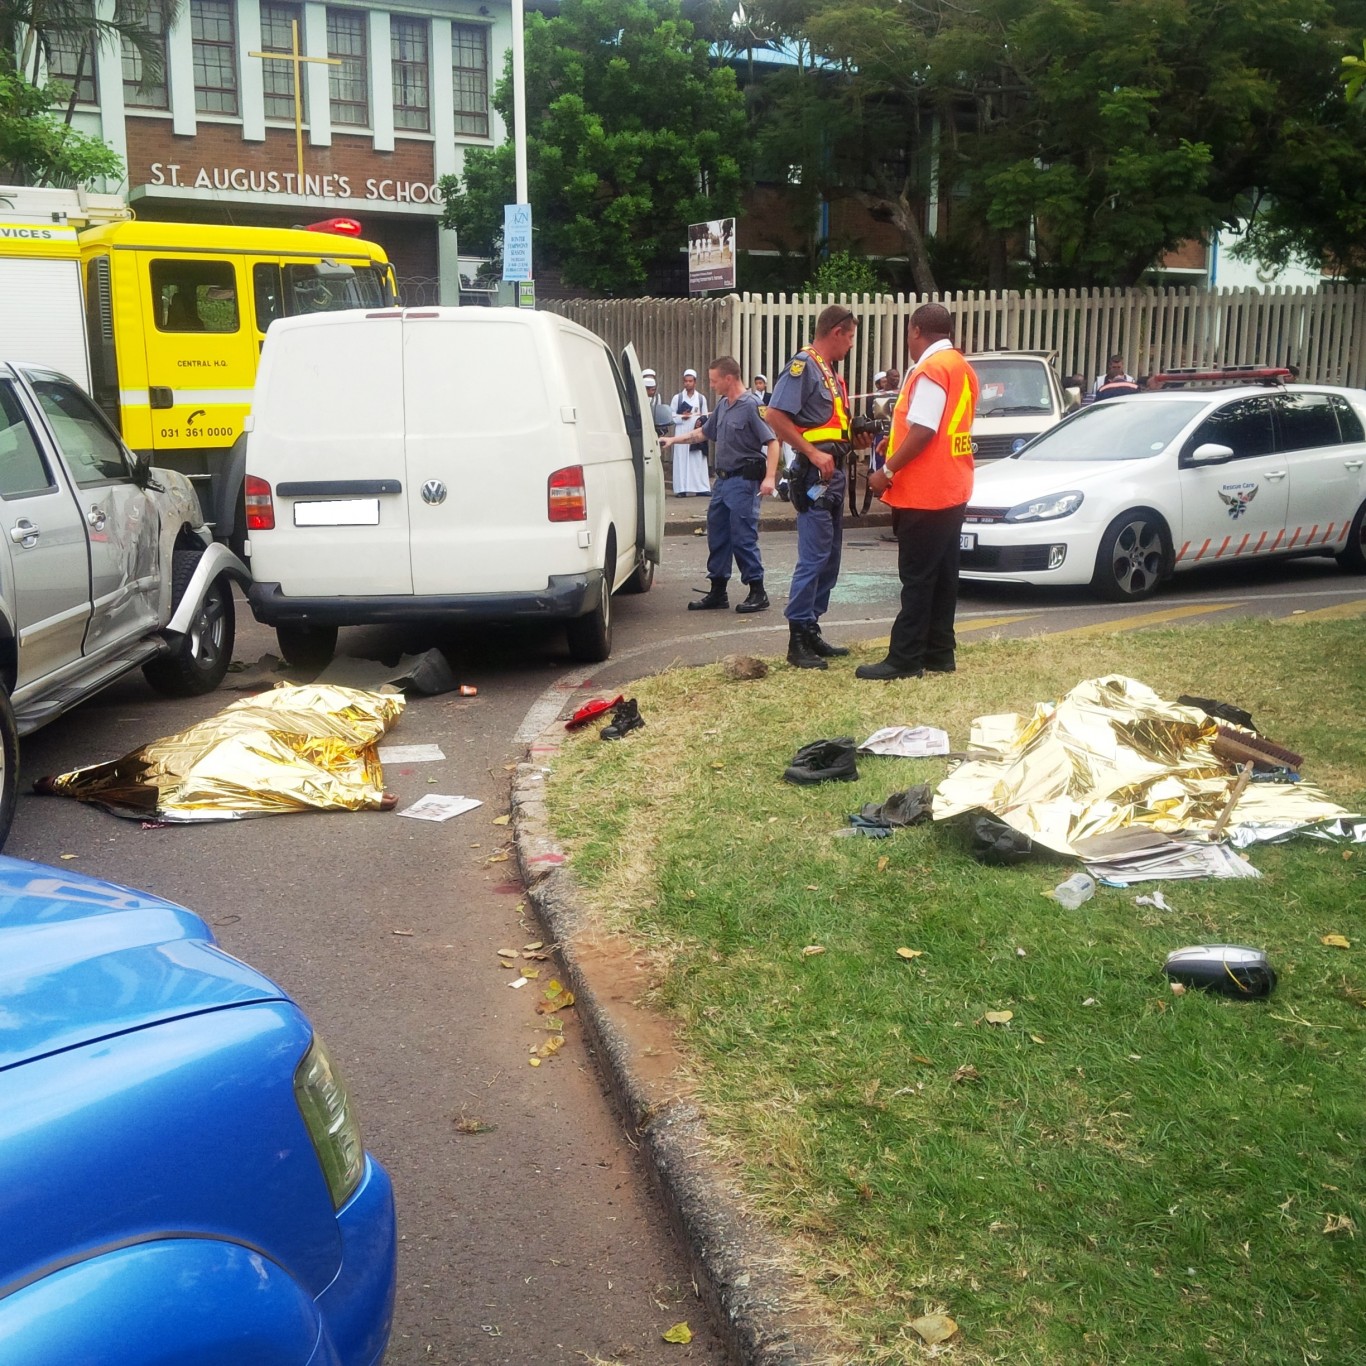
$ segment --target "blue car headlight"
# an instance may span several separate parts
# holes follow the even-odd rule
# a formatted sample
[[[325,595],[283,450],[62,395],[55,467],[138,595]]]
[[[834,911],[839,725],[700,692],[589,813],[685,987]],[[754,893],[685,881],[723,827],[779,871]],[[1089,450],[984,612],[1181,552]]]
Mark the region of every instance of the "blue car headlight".
[[[1005,513],[1004,520],[1009,523],[1041,521],[1064,517],[1073,514],[1081,505],[1085,495],[1080,491],[1073,490],[1060,493],[1046,495],[1014,506]]]
[[[354,1192],[363,1174],[365,1157],[363,1141],[346,1086],[316,1034],[310,1046],[295,1072],[294,1087],[296,1100],[316,1150],[335,1208],[339,1209]]]

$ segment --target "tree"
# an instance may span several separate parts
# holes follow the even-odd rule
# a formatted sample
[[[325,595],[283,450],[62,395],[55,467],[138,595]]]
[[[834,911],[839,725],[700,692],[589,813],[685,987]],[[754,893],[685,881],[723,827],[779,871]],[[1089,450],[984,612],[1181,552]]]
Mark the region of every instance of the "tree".
[[[121,178],[124,168],[118,155],[99,138],[79,132],[52,112],[53,94],[65,94],[62,87],[37,88],[12,72],[0,71],[0,182],[22,185],[74,186],[88,184],[102,177]]]
[[[831,253],[820,264],[813,277],[805,282],[802,292],[809,297],[821,295],[879,293],[885,286],[874,266],[865,258],[846,251]]]
[[[958,220],[974,227],[990,284],[1004,286],[1010,259],[1025,259],[1032,281],[1057,285],[1131,285],[1179,244],[1237,221],[1250,196],[1267,191],[1270,171],[1281,167],[1288,188],[1318,129],[1333,128],[1331,75],[1344,45],[1341,16],[1363,9],[1359,0],[1298,0],[1294,6],[1245,0],[980,0],[968,7],[951,0],[827,0],[809,22],[817,46],[851,65],[866,91],[901,101],[908,122],[932,110],[942,131],[936,154],[942,189]],[[1366,182],[1366,145],[1353,154],[1345,138],[1338,146],[1340,175],[1356,164],[1356,183]],[[1278,195],[1281,214],[1296,213],[1286,195]]]
[[[164,73],[164,34],[180,15],[182,0],[120,0],[112,18],[98,17],[93,0],[0,0],[0,164],[11,183],[69,185],[123,176],[122,161],[101,139],[77,132],[71,127],[76,101],[76,87],[101,45],[129,45],[145,82],[159,81]],[[74,84],[42,80],[44,64],[50,65],[57,47],[74,48],[77,56]],[[64,118],[58,121],[50,110],[64,104]]]
[[[680,259],[688,224],[732,215],[738,210],[745,131],[743,105],[731,70],[711,65],[707,44],[695,37],[676,0],[565,0],[556,18],[527,15],[526,43],[529,192],[534,211],[536,260],[561,268],[566,282],[610,294],[642,292],[655,272]],[[442,226],[456,228],[467,248],[493,252],[500,240],[504,205],[514,199],[513,147],[507,142],[498,148],[467,151],[462,175],[441,181],[446,203]],[[506,71],[495,93],[495,106],[511,125],[511,81]]]

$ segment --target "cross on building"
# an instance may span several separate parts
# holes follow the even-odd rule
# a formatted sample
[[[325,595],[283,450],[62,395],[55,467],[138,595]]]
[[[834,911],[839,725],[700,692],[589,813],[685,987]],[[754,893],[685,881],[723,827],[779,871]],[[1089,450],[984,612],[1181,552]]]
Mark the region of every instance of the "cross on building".
[[[247,55],[266,61],[283,61],[292,63],[294,116],[295,124],[298,182],[302,186],[304,179],[304,154],[300,72],[304,63],[315,63],[336,66],[341,65],[340,58],[305,56],[300,49],[298,19],[291,20],[291,51],[287,53],[281,52],[253,51]]]

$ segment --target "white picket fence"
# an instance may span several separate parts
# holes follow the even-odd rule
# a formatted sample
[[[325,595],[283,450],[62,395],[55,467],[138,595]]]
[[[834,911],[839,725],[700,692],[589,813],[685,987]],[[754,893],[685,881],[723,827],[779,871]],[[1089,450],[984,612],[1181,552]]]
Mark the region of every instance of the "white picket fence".
[[[1319,288],[1215,289],[1184,287],[1153,290],[970,291],[941,295],[833,295],[812,299],[783,295],[733,295],[711,299],[567,300],[541,305],[592,329],[618,350],[632,342],[644,365],[658,369],[660,389],[666,399],[679,387],[683,368],[697,368],[705,385],[705,366],[719,355],[735,355],[747,380],[761,372],[771,380],[813,333],[815,316],[829,303],[848,304],[861,322],[845,373],[852,393],[870,393],[874,373],[889,366],[906,371],[905,323],[916,307],[932,298],[945,304],[956,319],[956,339],[968,354],[1004,349],[1055,352],[1060,375],[1081,374],[1089,385],[1112,354],[1122,354],[1130,374],[1141,375],[1168,368],[1263,364],[1295,364],[1303,381],[1366,387],[1366,293],[1356,286],[1328,285]]]

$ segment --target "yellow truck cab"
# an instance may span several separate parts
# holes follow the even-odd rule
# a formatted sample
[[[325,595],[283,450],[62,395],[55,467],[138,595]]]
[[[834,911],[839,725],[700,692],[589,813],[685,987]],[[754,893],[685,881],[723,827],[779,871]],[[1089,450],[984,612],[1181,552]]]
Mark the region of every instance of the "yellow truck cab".
[[[360,238],[360,223],[341,217],[300,228],[246,227],[136,220],[117,197],[77,191],[0,186],[0,359],[51,365],[79,381],[116,425],[133,451],[190,477],[219,539],[240,540],[244,527],[240,513],[245,450],[241,439],[266,330],[277,318],[328,311],[390,306],[396,302],[395,277],[381,247]]]
[[[232,457],[250,407],[260,353],[269,324],[284,316],[391,305],[397,299],[392,271],[380,247],[359,239],[355,220],[331,220],[312,229],[278,229],[141,221],[110,224],[80,233],[93,398],[119,424],[126,442],[136,453],[149,452],[156,466],[179,469],[193,479],[220,538],[237,534],[236,504],[241,485],[241,461]]]

